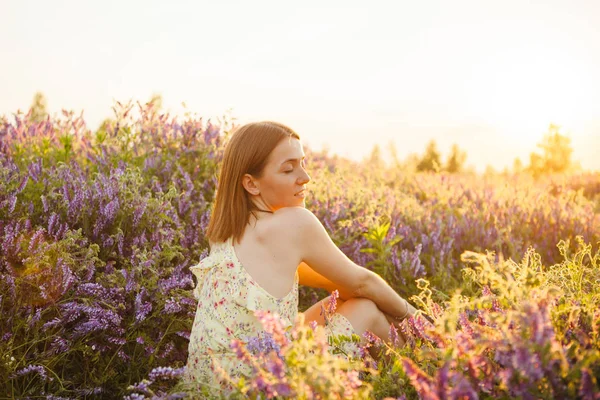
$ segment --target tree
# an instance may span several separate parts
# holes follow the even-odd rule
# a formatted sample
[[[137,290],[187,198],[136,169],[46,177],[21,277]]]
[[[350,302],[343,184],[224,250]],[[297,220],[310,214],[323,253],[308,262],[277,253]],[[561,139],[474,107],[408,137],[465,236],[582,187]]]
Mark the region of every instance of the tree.
[[[400,168],[401,163],[397,153],[397,149],[395,144],[393,140],[391,140],[388,145],[388,149],[390,154],[391,160],[393,167],[397,169]]]
[[[529,170],[535,175],[539,175],[545,173],[561,173],[565,172],[573,166],[571,158],[573,151],[570,138],[559,133],[560,127],[554,124],[550,124],[548,131],[544,136],[541,142],[537,146],[542,150],[542,154],[531,152]]]
[[[423,172],[424,171],[428,171],[439,172],[441,165],[441,157],[439,152],[437,149],[437,145],[435,141],[431,140],[428,144],[426,148],[425,153],[417,165],[417,171]]]
[[[450,173],[458,173],[462,171],[464,167],[464,164],[466,160],[467,156],[466,152],[461,151],[457,144],[453,144],[450,155],[448,159],[446,167],[446,171]]]
[[[516,173],[521,173],[523,170],[523,164],[519,157],[518,157],[514,159],[513,166],[513,172]]]
[[[384,164],[381,153],[381,150],[378,144],[375,144],[367,161],[369,165],[377,169],[382,169],[384,166]]]
[[[33,98],[32,104],[30,108],[30,120],[34,122],[40,122],[44,120],[48,116],[47,109],[47,101],[45,95],[41,92],[36,92]]]

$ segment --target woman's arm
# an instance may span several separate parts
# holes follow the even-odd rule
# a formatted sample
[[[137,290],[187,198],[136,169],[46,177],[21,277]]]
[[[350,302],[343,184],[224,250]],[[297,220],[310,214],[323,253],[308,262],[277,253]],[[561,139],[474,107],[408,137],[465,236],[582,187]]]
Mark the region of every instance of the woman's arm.
[[[402,317],[414,315],[416,309],[400,296],[389,285],[385,280],[372,271],[359,293],[360,297],[364,297],[373,301],[384,314],[390,319],[394,319],[398,317]]]
[[[286,228],[278,232],[282,236],[289,236],[282,241],[294,244],[290,250],[296,253],[299,264],[304,263],[315,272],[333,284],[327,283],[331,289],[338,289],[342,298],[349,298],[356,297],[370,271],[352,262],[333,242],[318,218],[307,209],[299,207],[289,207],[276,211],[282,217],[281,226]]]
[[[298,266],[299,284],[311,287],[324,289],[331,293],[335,290],[338,290],[339,298],[343,300],[346,300],[352,297],[352,293],[347,289],[341,287],[335,284],[331,281],[315,271],[308,265],[304,261]]]
[[[307,209],[298,207],[291,207],[277,211],[286,219],[282,225],[286,227],[280,234],[290,236],[289,240],[294,243],[294,250],[298,252],[299,261],[307,264],[317,273],[333,283],[336,288],[346,288],[348,297],[363,297],[371,299],[381,311],[394,317],[400,317],[414,313],[414,309],[401,297],[380,277],[376,273],[356,264],[345,255],[333,242],[317,217]]]

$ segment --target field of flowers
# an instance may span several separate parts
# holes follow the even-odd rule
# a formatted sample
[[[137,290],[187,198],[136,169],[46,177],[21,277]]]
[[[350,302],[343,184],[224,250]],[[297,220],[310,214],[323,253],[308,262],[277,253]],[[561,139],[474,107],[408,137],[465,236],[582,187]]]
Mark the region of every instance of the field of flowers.
[[[409,346],[385,346],[370,336],[358,359],[327,353],[323,329],[296,327],[292,343],[281,336],[278,321],[260,314],[267,336],[247,348],[242,343],[231,343],[240,357],[255,363],[256,379],[237,382],[240,398],[422,398],[441,399],[464,398],[600,398],[600,173],[536,180],[524,175],[474,175],[418,174],[378,168],[306,149],[311,180],[307,206],[323,223],[338,246],[354,261],[379,273],[390,285],[433,318],[433,325],[420,315],[405,322],[401,332]],[[228,117],[212,123],[190,115],[183,122],[133,104],[116,104],[115,119],[96,132],[88,130],[82,118],[66,111],[61,117],[33,123],[25,114],[0,119],[0,398],[194,398],[179,379],[186,361],[188,340],[196,305],[191,292],[195,283],[188,269],[207,253],[206,228],[224,144],[233,126]],[[304,310],[327,293],[302,287],[300,310]],[[368,346],[377,346],[388,355],[376,363],[366,355]],[[344,341],[359,339],[339,337],[340,352]]]

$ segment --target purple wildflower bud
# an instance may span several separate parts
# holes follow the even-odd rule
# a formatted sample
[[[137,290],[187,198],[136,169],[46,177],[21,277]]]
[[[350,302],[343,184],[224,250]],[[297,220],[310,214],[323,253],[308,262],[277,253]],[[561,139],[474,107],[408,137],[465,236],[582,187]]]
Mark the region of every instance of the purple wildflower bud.
[[[389,332],[389,336],[393,345],[393,346],[398,347],[401,345],[400,340],[397,328],[393,325],[395,324],[390,324]]]
[[[337,306],[337,300],[339,296],[339,292],[336,288],[331,294],[330,298],[328,302],[327,310],[330,315],[332,315],[335,313]]]
[[[17,202],[17,196],[13,194],[11,194],[8,198],[8,206],[9,204],[8,210],[9,214],[12,214],[16,206]]]
[[[44,195],[41,195],[40,197],[42,202],[43,208],[44,213],[48,213],[49,208],[48,205],[46,198]]]
[[[230,344],[230,348],[233,350],[236,355],[237,358],[243,361],[247,362],[251,360],[251,356],[250,354],[245,347],[242,341],[234,339],[233,339]]]
[[[278,379],[282,379],[285,375],[285,366],[282,360],[272,352],[270,357],[266,363],[266,369]]]
[[[58,221],[58,216],[57,214],[53,212],[50,217],[48,223],[48,227],[47,231],[49,234],[53,234],[55,225]]]
[[[407,376],[410,380],[413,386],[419,394],[421,398],[440,398],[433,390],[433,380],[425,373],[413,362],[409,359],[403,357],[402,362],[404,370]]]
[[[60,319],[56,318],[53,319],[47,322],[42,326],[42,330],[45,331],[50,328],[57,326],[63,322]]]
[[[122,338],[116,337],[108,337],[108,341],[114,344],[121,345],[122,345],[126,344],[126,340]]]
[[[150,373],[148,377],[152,381],[156,381],[160,379],[166,380],[169,379],[176,379],[182,376],[185,372],[185,367],[180,368],[164,367],[155,367]]]
[[[277,313],[273,313],[266,311],[260,310],[254,311],[254,315],[258,318],[262,325],[264,330],[272,336],[274,340],[280,347],[284,347],[288,344],[289,340],[285,334],[285,330],[282,321]]]
[[[136,317],[135,316],[136,321],[140,322],[146,319],[147,315],[152,311],[152,304],[148,302],[143,302],[143,297],[146,292],[145,288],[141,288],[143,289],[136,295],[135,303]]]
[[[30,365],[26,367],[17,371],[13,374],[13,378],[21,376],[32,373],[36,373],[38,375],[45,381],[51,381],[54,379],[50,377],[49,378],[44,367],[40,365]]]
[[[30,328],[34,326],[41,318],[41,313],[42,309],[41,308],[37,308],[35,311],[35,312],[31,317],[31,319],[28,324]]]
[[[105,220],[111,223],[114,219],[115,218],[120,206],[118,198],[117,199],[116,197],[103,207],[102,212],[103,217],[104,216]]]
[[[56,337],[52,342],[51,346],[51,350],[53,354],[60,354],[65,352],[68,351],[68,350],[70,346],[70,342],[60,337]]]
[[[363,333],[363,337],[368,341],[366,342],[377,345],[381,344],[382,342],[381,338],[380,338],[368,330]]]
[[[34,253],[34,250],[38,248],[37,247],[42,238],[43,238],[44,230],[45,229],[41,228],[36,231],[31,239],[28,250],[30,254]]]
[[[133,223],[134,226],[137,226],[141,220],[141,219],[144,214],[148,204],[147,200],[144,200],[141,204],[137,206],[134,212]]]
[[[29,175],[32,179],[34,182],[38,182],[40,176],[42,172],[42,159],[39,159],[38,161],[30,163],[28,166]]]

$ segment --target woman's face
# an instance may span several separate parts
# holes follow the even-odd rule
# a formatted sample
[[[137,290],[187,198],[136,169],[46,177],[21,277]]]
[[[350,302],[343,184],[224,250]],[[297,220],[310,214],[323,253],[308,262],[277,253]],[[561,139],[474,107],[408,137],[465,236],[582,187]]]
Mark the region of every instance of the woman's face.
[[[300,140],[293,138],[282,140],[273,150],[268,158],[267,163],[260,178],[253,178],[254,184],[259,191],[258,196],[249,191],[255,203],[260,207],[265,207],[274,211],[280,208],[298,206],[304,207],[305,205],[306,184],[310,181],[310,177],[304,168],[304,159],[305,155]]]

